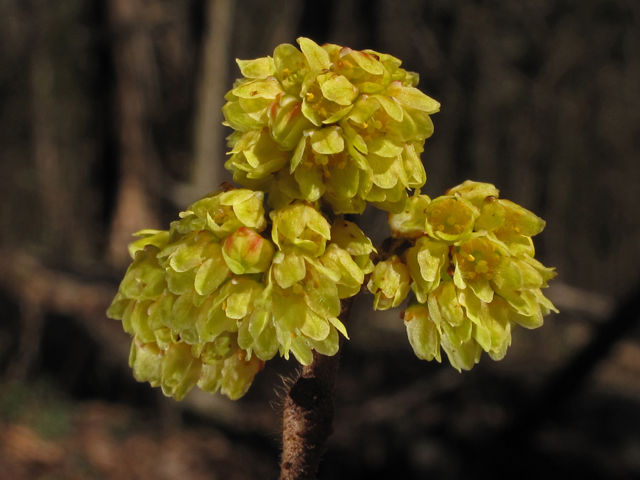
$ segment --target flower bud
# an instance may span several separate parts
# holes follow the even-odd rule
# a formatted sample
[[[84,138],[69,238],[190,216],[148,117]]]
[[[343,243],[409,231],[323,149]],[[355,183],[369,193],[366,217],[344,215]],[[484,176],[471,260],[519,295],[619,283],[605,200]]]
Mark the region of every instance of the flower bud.
[[[493,197],[497,198],[499,195],[499,190],[492,184],[478,182],[467,180],[461,184],[448,190],[445,195],[453,195],[458,196],[467,200],[477,208],[482,208],[483,202],[487,197]]]
[[[166,396],[172,396],[177,400],[181,400],[195,386],[199,379],[202,365],[201,361],[193,356],[191,352],[191,347],[185,343],[174,343],[165,351],[162,363],[161,385],[163,392]]]
[[[322,214],[309,204],[302,202],[296,202],[281,209],[272,211],[270,215],[273,222],[272,239],[279,249],[295,247],[314,257],[318,257],[324,252],[327,241],[330,237],[330,225]]]
[[[227,264],[232,272],[238,275],[247,274],[260,273],[266,271],[271,263],[275,249],[271,242],[265,239],[253,230],[246,227],[242,227],[225,239],[222,249],[222,253]]]
[[[180,233],[185,234],[193,231],[208,230],[219,238],[223,238],[243,226],[255,229],[257,231],[262,231],[266,226],[265,213],[263,205],[264,194],[246,189],[234,189],[224,192],[215,192],[206,196],[188,207],[186,211],[180,213],[181,220],[177,222],[175,227]]]
[[[403,211],[399,213],[390,213],[388,220],[393,236],[397,238],[417,238],[426,234],[425,223],[426,225],[425,210],[431,201],[429,197],[418,193],[413,196],[408,198]]]
[[[408,267],[396,255],[392,255],[389,259],[379,262],[375,267],[366,288],[375,295],[374,304],[374,309],[379,310],[385,310],[393,307],[397,307],[406,297],[410,289],[411,278]]]
[[[417,242],[416,245],[408,250],[406,256],[406,260],[413,282],[412,287],[419,302],[424,303],[427,301],[427,294],[439,286],[442,276],[447,273],[449,265],[449,247],[443,242],[433,240],[427,237],[420,237]]]
[[[417,357],[429,361],[435,359],[439,362],[441,361],[440,348],[440,334],[437,327],[430,317],[428,307],[419,304],[415,304],[407,308],[404,312],[404,319],[409,341]]]
[[[433,238],[447,242],[455,243],[463,241],[471,237],[475,220],[479,215],[478,209],[465,199],[455,196],[442,196],[435,199],[425,208],[426,226],[427,233]]]

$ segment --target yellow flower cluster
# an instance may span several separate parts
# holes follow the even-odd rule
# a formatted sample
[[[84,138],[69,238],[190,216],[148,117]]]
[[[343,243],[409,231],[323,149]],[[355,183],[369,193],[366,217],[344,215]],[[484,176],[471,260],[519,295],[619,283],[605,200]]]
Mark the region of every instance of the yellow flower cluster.
[[[225,166],[234,173],[234,180],[244,186],[269,192],[271,206],[278,208],[297,199],[315,202],[321,199],[330,204],[334,213],[362,213],[368,201],[388,211],[401,211],[407,196],[407,189],[424,186],[426,175],[420,158],[425,140],[433,133],[433,125],[429,116],[439,110],[440,104],[416,89],[418,76],[401,68],[397,58],[370,50],[358,51],[332,44],[319,46],[309,38],[298,38],[300,49],[288,44],[278,46],[271,57],[238,62],[243,76],[225,97],[228,101],[223,110],[227,125],[237,131],[228,138],[232,156]]]
[[[502,359],[511,343],[511,330],[515,324],[534,329],[542,325],[543,316],[556,309],[541,291],[555,274],[552,268],[546,268],[533,258],[534,249],[531,237],[541,232],[545,225],[543,220],[512,202],[498,198],[499,192],[493,185],[468,181],[448,191],[447,195],[432,199],[418,193],[409,199],[403,212],[389,215],[389,221],[394,237],[407,239],[412,245],[404,251],[401,258],[395,255],[377,264],[367,287],[376,295],[373,307],[381,309],[399,305],[412,289],[416,299],[403,314],[410,342],[418,358],[440,360],[440,347],[446,352],[452,365],[458,369],[471,369],[484,349],[494,359]]]
[[[264,363],[278,353],[288,358],[291,351],[302,364],[311,364],[313,351],[333,356],[339,349],[339,332],[346,336],[346,329],[339,319],[341,300],[355,295],[373,266],[368,255],[374,249],[368,238],[351,222],[339,220],[332,225],[312,206],[304,202],[295,202],[271,213],[273,243],[259,234],[267,227],[261,192],[240,189],[214,193],[196,202],[180,215],[182,219],[172,223],[170,231],[147,230],[138,233],[141,238],[129,246],[133,260],[107,313],[109,317],[121,320],[125,331],[133,336],[130,362],[136,379],[161,387],[165,394],[180,400],[197,384],[202,390],[222,393],[233,399],[243,396]]]

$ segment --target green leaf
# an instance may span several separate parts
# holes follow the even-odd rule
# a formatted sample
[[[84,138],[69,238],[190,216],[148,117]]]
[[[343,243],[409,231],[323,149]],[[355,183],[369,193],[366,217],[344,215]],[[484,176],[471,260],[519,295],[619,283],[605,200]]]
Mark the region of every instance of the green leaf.
[[[267,326],[271,324],[272,320],[272,315],[267,311],[256,308],[252,313],[249,318],[248,324],[249,331],[253,339],[258,339]]]
[[[353,104],[343,108],[337,111],[327,118],[322,120],[322,124],[330,124],[338,122],[348,115],[353,108]]]
[[[155,341],[155,336],[149,325],[149,307],[152,305],[153,301],[150,300],[142,302],[136,302],[129,319],[132,331],[142,342],[146,343]]]
[[[226,315],[230,318],[237,319],[241,319],[248,315],[253,309],[255,299],[261,292],[264,287],[259,283],[244,277],[232,280],[238,284],[232,285],[232,291],[226,300]]]
[[[143,237],[129,244],[128,249],[130,256],[134,259],[136,253],[148,245],[152,245],[161,250],[166,247],[169,241],[169,231],[164,231],[149,229],[134,232],[133,236]]]
[[[228,318],[223,307],[222,303],[215,303],[211,301],[207,301],[200,307],[196,322],[196,327],[202,341],[207,342],[213,341],[217,336],[226,331],[231,331],[235,329],[236,325],[236,320]]]
[[[476,341],[472,339],[458,346],[453,346],[445,336],[443,336],[441,344],[447,355],[452,366],[459,371],[463,370],[471,370],[475,364],[479,361],[482,349]]]
[[[197,319],[197,309],[193,303],[193,296],[187,294],[185,295],[180,295],[175,301],[171,313],[164,320],[164,324],[171,329],[178,332],[194,327]]]

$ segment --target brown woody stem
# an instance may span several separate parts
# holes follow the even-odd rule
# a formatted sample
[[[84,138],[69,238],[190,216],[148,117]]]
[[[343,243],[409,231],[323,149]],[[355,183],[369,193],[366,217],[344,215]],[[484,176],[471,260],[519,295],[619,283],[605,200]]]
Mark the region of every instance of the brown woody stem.
[[[314,360],[309,366],[305,366],[297,379],[290,388],[285,399],[283,419],[283,448],[280,480],[311,480],[315,478],[321,456],[324,452],[327,439],[332,432],[332,424],[334,413],[334,388],[338,370],[340,351],[334,356],[330,357],[313,352]],[[353,298],[342,300],[341,321],[346,324],[350,313]]]

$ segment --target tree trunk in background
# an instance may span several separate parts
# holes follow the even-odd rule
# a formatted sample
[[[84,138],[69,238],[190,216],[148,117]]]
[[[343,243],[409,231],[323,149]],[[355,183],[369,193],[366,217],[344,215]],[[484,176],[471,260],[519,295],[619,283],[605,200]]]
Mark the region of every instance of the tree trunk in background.
[[[111,29],[113,36],[113,46],[116,80],[116,97],[120,153],[120,182],[114,218],[112,222],[108,250],[108,255],[114,266],[125,267],[129,261],[126,246],[131,240],[131,234],[144,228],[155,228],[159,226],[158,213],[156,206],[159,177],[157,154],[153,143],[146,113],[145,86],[151,76],[152,54],[150,40],[147,33],[143,29],[145,25],[141,10],[142,6],[139,0],[108,0],[107,4]]]
[[[81,224],[87,220],[77,198],[86,187],[85,168],[76,168],[76,159],[82,155],[84,143],[74,138],[76,117],[63,117],[63,111],[66,107],[70,113],[84,113],[85,103],[83,92],[78,89],[74,78],[69,78],[68,63],[57,61],[60,34],[73,20],[74,2],[64,14],[53,15],[51,5],[42,0],[31,0],[28,4],[30,12],[31,46],[28,65],[32,144],[36,183],[42,211],[41,241],[46,245],[50,256],[60,263],[71,263],[80,264],[88,259],[92,250]],[[70,152],[69,145],[74,145],[74,150]],[[79,42],[81,50],[85,45]]]
[[[180,198],[188,199],[186,203],[194,200],[215,189],[221,182],[221,175],[225,158],[221,156],[223,149],[223,129],[221,125],[223,118],[221,109],[225,102],[224,96],[229,87],[227,78],[231,37],[234,13],[234,0],[209,0],[206,5],[206,19],[205,34],[202,50],[202,65],[197,93],[195,118],[194,159],[192,170],[191,185],[187,186],[193,191],[179,192]]]

